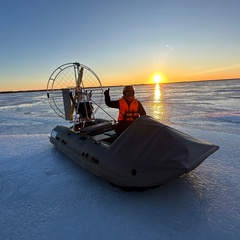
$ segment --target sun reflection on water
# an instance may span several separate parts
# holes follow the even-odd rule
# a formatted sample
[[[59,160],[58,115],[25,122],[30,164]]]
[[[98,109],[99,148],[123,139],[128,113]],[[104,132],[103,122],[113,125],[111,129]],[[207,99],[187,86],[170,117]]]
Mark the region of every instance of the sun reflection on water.
[[[166,103],[164,98],[163,89],[161,88],[161,84],[157,83],[156,84],[154,90],[154,92],[153,103],[151,107],[152,111],[153,117],[160,121],[164,123],[168,123],[169,119],[168,120],[168,115],[166,109]]]
[[[155,86],[155,89],[154,102],[160,102],[161,96],[161,91],[159,83],[158,82]]]

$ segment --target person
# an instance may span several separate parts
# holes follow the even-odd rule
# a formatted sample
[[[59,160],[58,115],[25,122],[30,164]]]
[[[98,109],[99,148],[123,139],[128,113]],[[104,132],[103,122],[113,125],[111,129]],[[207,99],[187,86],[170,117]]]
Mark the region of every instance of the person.
[[[119,135],[134,122],[137,117],[141,116],[146,115],[146,112],[140,101],[134,97],[135,93],[135,90],[133,86],[125,86],[123,89],[123,96],[119,100],[115,100],[113,101],[110,99],[109,88],[104,92],[105,98],[105,104],[109,107],[114,108],[118,108],[119,110],[118,118],[118,122],[115,126],[115,130],[118,135]]]

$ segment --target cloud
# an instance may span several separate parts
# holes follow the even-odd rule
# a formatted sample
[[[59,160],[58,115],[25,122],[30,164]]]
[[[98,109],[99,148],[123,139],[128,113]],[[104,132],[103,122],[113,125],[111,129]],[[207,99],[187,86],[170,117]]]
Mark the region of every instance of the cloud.
[[[240,68],[240,65],[234,65],[236,66],[232,66],[217,68],[211,69],[203,71],[195,72],[183,75],[184,77],[186,76],[190,76],[204,74],[215,73],[229,70],[236,69]]]
[[[172,51],[173,51],[173,47],[172,49],[167,43],[166,47]]]

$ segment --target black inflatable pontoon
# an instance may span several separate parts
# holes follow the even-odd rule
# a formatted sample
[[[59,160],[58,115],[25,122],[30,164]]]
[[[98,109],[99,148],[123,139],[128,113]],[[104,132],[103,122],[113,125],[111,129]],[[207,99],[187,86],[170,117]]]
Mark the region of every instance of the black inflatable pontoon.
[[[105,179],[114,184],[123,187],[148,187],[161,185],[170,180],[181,176],[189,172],[198,166],[206,158],[218,149],[218,146],[195,139],[188,135],[161,123],[148,116],[144,116],[139,118],[124,132],[117,138],[110,122],[104,122],[84,128],[83,131],[77,133],[66,127],[62,126],[58,126],[54,128],[51,134],[50,141],[61,151],[77,162],[83,167],[94,174]]]

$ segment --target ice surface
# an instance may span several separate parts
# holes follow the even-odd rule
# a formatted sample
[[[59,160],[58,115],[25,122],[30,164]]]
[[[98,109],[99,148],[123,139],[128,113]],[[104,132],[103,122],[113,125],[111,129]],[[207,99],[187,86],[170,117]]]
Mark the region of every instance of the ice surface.
[[[158,188],[142,192],[125,192],[113,186],[88,172],[60,152],[50,143],[48,138],[52,129],[58,124],[70,124],[58,118],[48,105],[45,92],[0,94],[0,221],[0,239],[122,239],[234,239],[239,239],[240,233],[240,166],[239,162],[240,150],[240,113],[239,109],[240,91],[240,81],[219,82],[174,84],[161,86],[161,99],[156,99],[154,93],[154,86],[136,86],[139,97],[149,114],[168,124],[197,138],[208,141],[220,146],[219,150],[208,158],[196,169],[184,177],[173,181]],[[111,88],[113,99],[121,96],[121,88]],[[107,109],[115,116],[116,111],[112,109]]]

